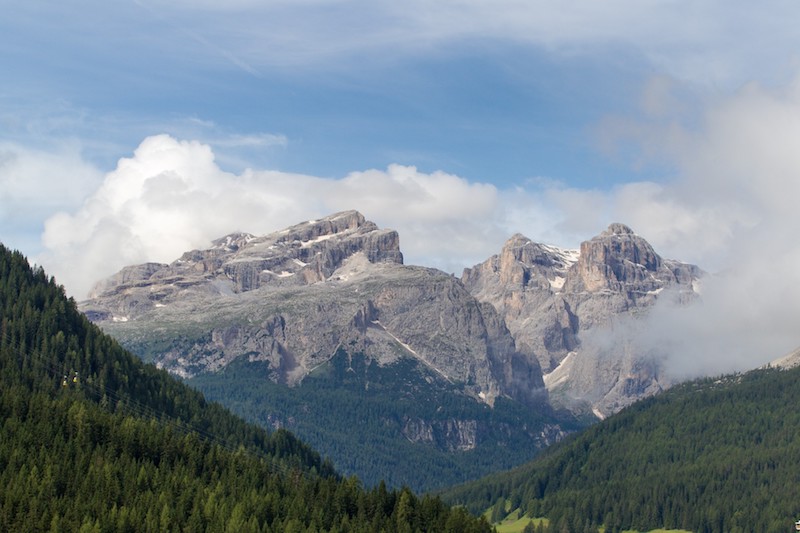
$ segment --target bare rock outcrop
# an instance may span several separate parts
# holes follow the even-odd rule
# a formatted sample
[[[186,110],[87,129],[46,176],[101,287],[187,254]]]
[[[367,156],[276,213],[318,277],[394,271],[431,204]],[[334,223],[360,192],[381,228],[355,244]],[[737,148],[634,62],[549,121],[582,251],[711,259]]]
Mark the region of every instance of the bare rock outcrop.
[[[478,424],[476,420],[462,420],[451,418],[445,420],[431,421],[418,418],[405,418],[402,433],[410,442],[432,444],[442,449],[446,449],[451,452],[460,451],[469,451],[476,448],[478,440]]]
[[[179,259],[168,265],[153,263],[128,267],[96,285],[90,295],[90,300],[106,300],[118,294],[122,300],[139,286],[160,286],[162,300],[175,292],[194,287],[199,291],[212,294],[243,293],[265,286],[291,286],[306,285],[326,280],[349,257],[358,252],[363,253],[371,263],[385,262],[402,264],[403,258],[399,248],[399,236],[395,230],[382,230],[355,211],[347,211],[318,220],[302,223],[269,235],[257,237],[247,233],[234,233],[213,241],[211,248],[186,252]],[[135,306],[127,305],[127,311],[135,311]]]
[[[463,272],[462,282],[476,298],[493,306],[504,319],[515,341],[518,352],[538,361],[545,375],[545,382],[552,401],[576,410],[590,410],[601,416],[611,413],[638,399],[661,389],[658,364],[649,359],[650,354],[638,353],[619,336],[612,342],[592,342],[602,335],[590,337],[589,333],[614,328],[620,318],[631,319],[645,313],[662,297],[685,303],[695,298],[694,284],[704,273],[696,266],[661,258],[647,241],[625,225],[614,223],[599,235],[582,243],[579,250],[568,250],[533,242],[518,233],[508,240],[499,254]]]
[[[290,385],[297,384],[316,367],[331,359],[340,350],[362,353],[386,366],[401,357],[413,357],[433,371],[442,379],[461,386],[469,394],[491,405],[498,396],[508,396],[530,404],[546,404],[547,398],[538,361],[517,352],[513,338],[495,308],[477,301],[455,277],[434,269],[403,265],[396,231],[380,229],[357,212],[351,211],[300,224],[263,237],[238,232],[216,240],[209,249],[187,252],[171,264],[149,264],[127,268],[97,285],[92,298],[80,305],[91,318],[130,347],[174,373],[186,377],[223,368],[239,357],[269,362],[269,379]]]
[[[222,369],[240,357],[269,363],[268,379],[293,386],[340,351],[364,354],[384,366],[404,357],[414,358],[444,380],[457,385],[469,394],[491,405],[503,395],[534,406],[550,401],[573,410],[606,415],[665,386],[657,359],[626,340],[625,329],[662,299],[684,303],[697,297],[693,287],[703,272],[695,266],[662,258],[645,239],[623,224],[614,224],[573,251],[535,242],[522,235],[513,235],[498,254],[464,272],[460,280],[438,270],[404,265],[397,232],[379,228],[355,211],[346,211],[259,237],[240,231],[215,240],[208,249],[188,251],[170,264],[149,263],[127,267],[96,286],[91,299],[80,304],[89,317],[143,356],[184,377]]]

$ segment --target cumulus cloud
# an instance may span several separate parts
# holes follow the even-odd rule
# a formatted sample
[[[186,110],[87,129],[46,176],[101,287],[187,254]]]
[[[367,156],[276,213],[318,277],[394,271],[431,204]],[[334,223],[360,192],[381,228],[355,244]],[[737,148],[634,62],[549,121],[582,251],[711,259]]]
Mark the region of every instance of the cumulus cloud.
[[[63,205],[86,195],[97,183],[100,172],[91,165],[85,162],[80,155],[79,146],[68,143],[50,150],[34,149],[13,142],[0,142],[0,190],[5,204],[31,204],[51,207]],[[63,175],[76,176],[72,179],[52,180],[52,171],[60,167]],[[41,187],[44,182],[48,183],[48,187]]]
[[[40,233],[42,220],[55,210],[67,208],[78,202],[92,191],[102,179],[102,173],[82,158],[79,145],[75,143],[63,143],[49,149],[37,149],[10,142],[0,142],[0,234],[0,238],[7,246],[18,247],[32,239],[30,232]]]
[[[473,183],[443,172],[425,174],[412,167],[393,165],[386,169],[355,172],[337,180],[275,171],[246,170],[239,175],[224,171],[217,165],[211,146],[194,141],[180,141],[165,134],[146,138],[129,158],[120,159],[116,169],[106,175],[100,187],[74,212],[62,211],[50,217],[44,226],[42,263],[75,295],[82,298],[94,282],[126,265],[149,261],[170,262],[187,250],[207,246],[213,239],[238,230],[261,234],[301,221],[356,207],[382,226],[399,229],[408,260],[444,267],[463,266],[464,256],[479,258],[488,253],[487,233],[497,237],[503,232],[490,222],[498,206],[495,186]]]

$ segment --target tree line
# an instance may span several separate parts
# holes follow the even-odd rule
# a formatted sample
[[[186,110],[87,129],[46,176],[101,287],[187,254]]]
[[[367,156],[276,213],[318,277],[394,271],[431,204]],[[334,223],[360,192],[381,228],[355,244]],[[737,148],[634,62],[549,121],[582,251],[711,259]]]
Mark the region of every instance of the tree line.
[[[407,489],[388,490],[383,483],[366,490],[357,478],[343,478],[317,453],[286,431],[270,432],[241,420],[165,373],[139,361],[84,318],[59,286],[40,269],[32,269],[23,256],[0,246],[0,436],[0,530],[5,531],[314,531],[375,531],[398,532],[435,531],[491,531],[490,525],[460,509],[452,509],[433,496],[419,497]]]

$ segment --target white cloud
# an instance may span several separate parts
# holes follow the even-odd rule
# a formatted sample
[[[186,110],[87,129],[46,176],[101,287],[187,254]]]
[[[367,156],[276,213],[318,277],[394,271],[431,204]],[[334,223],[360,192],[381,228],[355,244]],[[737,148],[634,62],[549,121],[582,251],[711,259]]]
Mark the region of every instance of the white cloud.
[[[419,172],[416,168],[391,164],[386,171],[373,170],[352,173],[336,184],[331,197],[337,207],[355,206],[382,226],[396,228],[400,233],[401,245],[408,262],[438,267],[459,274],[462,268],[486,257],[492,242],[501,242],[503,234],[499,221],[494,220],[498,207],[498,192],[492,184],[470,183],[457,176],[439,171],[429,174]]]
[[[50,150],[32,149],[16,143],[0,141],[0,194],[3,199],[3,204],[8,206],[41,205],[49,207],[64,205],[81,198],[93,188],[99,180],[100,172],[82,159],[78,143],[67,143]],[[78,179],[67,180],[63,177],[73,175]],[[61,176],[52,175],[57,171]]]
[[[237,175],[218,168],[211,147],[195,141],[179,141],[165,134],[145,139],[130,158],[124,158],[80,208],[72,212],[61,212],[48,218],[42,241],[47,251],[39,259],[72,293],[82,298],[94,282],[126,265],[148,261],[171,262],[184,251],[209,245],[210,240],[238,230],[262,234],[304,220],[355,207],[382,226],[400,230],[403,249],[410,261],[444,267],[464,267],[464,257],[482,258],[490,252],[485,235],[503,233],[490,221],[497,208],[497,192],[493,185],[469,183],[456,176],[440,172],[424,174],[411,167],[392,165],[385,171],[373,170],[353,173],[339,180],[272,171],[246,171]]]
[[[242,135],[236,134],[221,138],[217,138],[209,141],[212,145],[223,147],[268,147],[277,146],[284,147],[288,145],[288,140],[285,135],[266,133],[257,133],[259,134]]]
[[[581,189],[554,182],[546,182],[537,186],[501,192],[504,209],[503,227],[519,231],[534,239],[558,245],[577,248],[581,241],[596,235],[612,222],[621,222],[628,225],[654,245],[657,251],[665,257],[694,262],[712,270],[723,268],[736,228],[747,228],[752,222],[747,216],[745,207],[717,203],[715,198],[707,198],[698,204],[696,198],[678,196],[675,185],[650,182],[636,182],[618,185],[605,189]]]
[[[662,256],[696,263],[715,274],[703,281],[702,299],[689,307],[676,307],[665,299],[645,320],[616,324],[615,338],[635,345],[640,353],[653,353],[665,358],[667,375],[680,378],[749,369],[763,364],[800,346],[797,318],[800,314],[800,208],[800,79],[779,90],[751,84],[731,96],[703,102],[705,108],[673,97],[680,86],[643,103],[651,107],[648,120],[624,124],[626,141],[638,145],[645,163],[668,161],[675,175],[671,181],[627,183],[604,189],[579,189],[546,180],[503,199],[520,231],[535,239],[546,236],[557,244],[575,245],[577,239],[586,239],[613,221],[625,222],[651,243]],[[613,128],[597,134],[617,136],[622,123],[605,122]],[[689,110],[698,113],[688,121],[683,115]]]
[[[0,142],[0,219],[0,239],[7,246],[28,250],[35,249],[42,228],[40,223],[53,211],[71,207],[92,191],[102,179],[102,173],[82,158],[80,146],[73,142],[62,143],[47,150],[30,148],[16,143]]]
[[[797,207],[800,189],[800,79],[777,91],[751,83],[735,94],[710,103],[689,126],[670,122],[635,124],[629,130],[648,153],[674,162],[677,178],[669,184],[629,184],[618,188],[608,200],[616,214],[652,242],[665,255],[694,261],[707,268],[722,271],[704,282],[702,301],[687,309],[664,305],[634,329],[640,349],[668,351],[669,372],[680,377],[753,368],[800,346],[797,318],[800,314],[800,244],[796,236],[800,223],[800,211]]]

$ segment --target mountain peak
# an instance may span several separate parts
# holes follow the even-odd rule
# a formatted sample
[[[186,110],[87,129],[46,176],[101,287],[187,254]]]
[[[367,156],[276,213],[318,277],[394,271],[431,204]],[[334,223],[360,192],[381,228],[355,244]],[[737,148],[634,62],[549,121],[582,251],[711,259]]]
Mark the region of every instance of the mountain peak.
[[[600,234],[600,236],[623,235],[635,235],[634,231],[628,226],[624,224],[620,223],[611,223],[605,231]]]
[[[643,282],[648,283],[652,278],[651,274],[659,271],[662,266],[662,259],[645,239],[635,234],[632,229],[623,224],[614,223],[597,236],[582,243],[578,268],[585,289],[591,292],[605,289],[620,290],[621,284]]]
[[[568,270],[577,259],[577,250],[569,250],[550,245],[535,242],[520,233],[515,233],[504,244],[499,254],[492,256],[486,261],[471,268],[465,268],[461,279],[474,293],[495,292],[498,284],[522,290],[528,287],[535,287],[560,289]]]
[[[476,298],[495,307],[505,321],[519,351],[528,357],[537,359],[545,374],[545,383],[561,406],[579,410],[590,403],[596,414],[612,412],[661,386],[651,367],[622,350],[613,354],[607,354],[580,340],[580,335],[593,329],[609,327],[615,316],[641,314],[661,297],[673,298],[677,301],[688,301],[694,297],[693,283],[702,273],[699,267],[661,258],[649,243],[625,224],[613,223],[604,231],[581,244],[580,252],[532,242],[518,233],[507,240],[500,253],[464,272],[462,282]]]
[[[330,215],[319,219],[315,219],[299,223],[286,229],[279,233],[284,234],[278,240],[282,242],[286,242],[292,238],[303,242],[325,235],[332,235],[354,231],[364,228],[368,230],[374,229],[378,229],[377,225],[369,221],[359,212],[355,210],[349,210]]]
[[[211,249],[189,251],[173,263],[130,267],[103,283],[93,299],[84,303],[83,309],[94,319],[107,324],[126,324],[131,332],[138,327],[148,331],[167,322],[196,336],[195,324],[204,319],[200,336],[180,350],[161,355],[161,362],[183,377],[221,368],[244,353],[270,362],[271,378],[293,385],[341,349],[365,352],[369,348],[370,358],[388,364],[403,355],[415,358],[450,382],[462,383],[473,397],[491,405],[499,395],[509,395],[528,403],[539,403],[543,385],[537,361],[527,361],[515,350],[513,339],[494,308],[481,305],[453,276],[434,269],[403,266],[397,232],[379,228],[356,211],[347,211],[316,220],[309,220],[259,238],[239,232],[217,240]],[[525,387],[517,386],[522,375]]]
[[[188,251],[169,265],[152,263],[128,267],[111,277],[98,283],[90,297],[118,295],[122,297],[132,290],[147,287],[150,293],[139,301],[126,301],[124,306],[135,313],[159,305],[180,287],[192,287],[198,290],[224,294],[250,291],[263,285],[284,286],[305,285],[327,280],[349,257],[361,252],[370,263],[403,263],[403,258],[399,248],[399,237],[396,231],[380,228],[356,210],[339,212],[317,220],[306,221],[262,237],[239,231],[214,240],[208,249]]]

